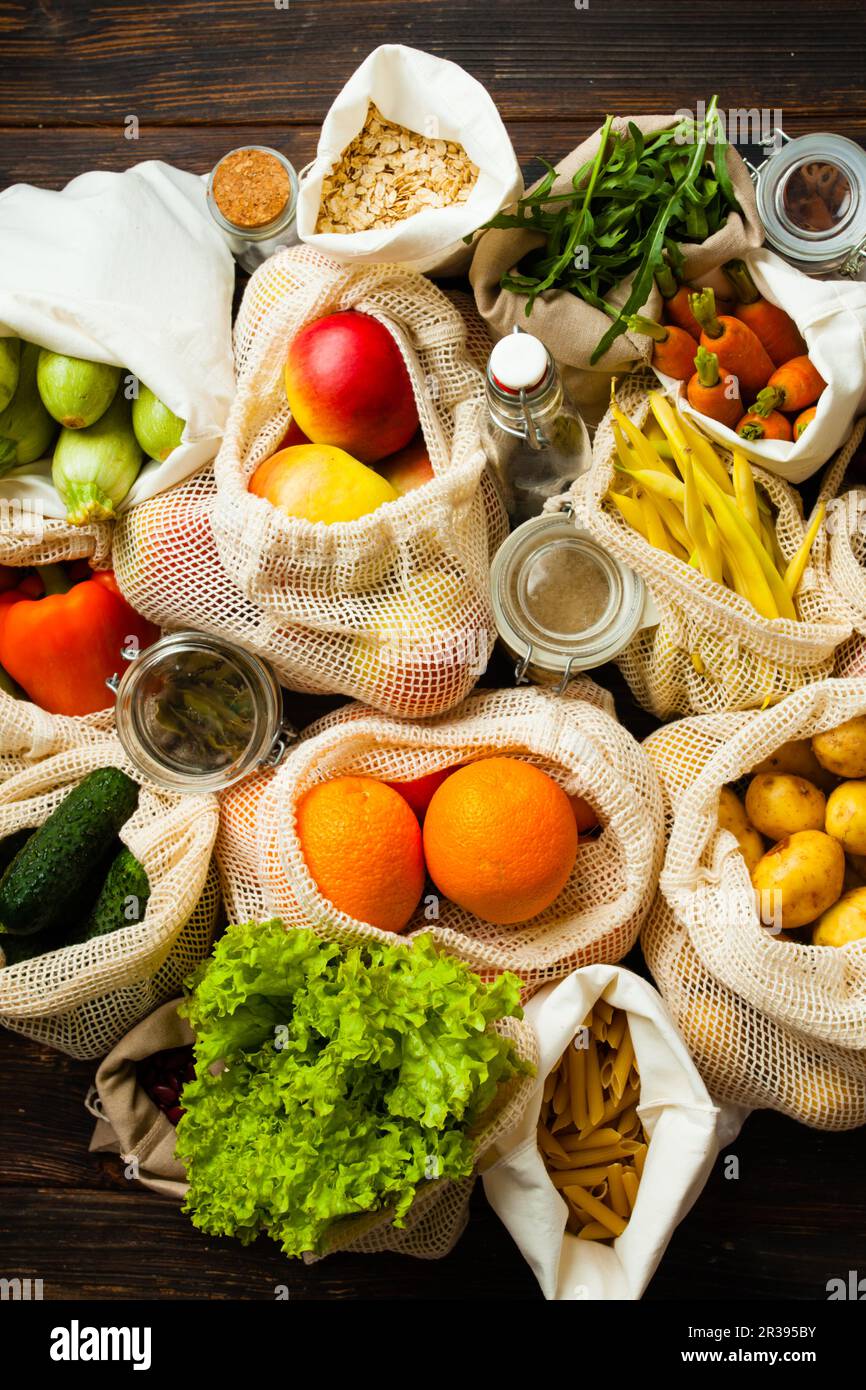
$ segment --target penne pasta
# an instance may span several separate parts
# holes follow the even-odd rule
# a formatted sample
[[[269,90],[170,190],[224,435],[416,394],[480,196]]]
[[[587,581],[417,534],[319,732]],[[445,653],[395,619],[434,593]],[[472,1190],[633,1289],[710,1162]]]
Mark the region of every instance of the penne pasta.
[[[633,1169],[624,1169],[622,1180],[629,1206],[629,1212],[633,1211],[637,1197],[639,1185],[639,1178]]]
[[[637,1172],[639,1179],[643,1174],[647,1151],[647,1146],[644,1143],[636,1148],[633,1159],[635,1171]]]
[[[609,1028],[607,1036],[607,1041],[609,1045],[615,1051],[619,1049],[627,1024],[627,1018],[624,1011],[617,1011],[616,1015]]]
[[[620,1047],[617,1051],[612,1075],[611,1089],[618,1100],[623,1096],[629,1086],[631,1068],[634,1057],[633,1045],[629,1031],[626,1030]]]
[[[551,1072],[545,1081],[543,1091],[543,1101],[546,1103],[552,1100],[556,1087],[556,1074]]]
[[[592,1035],[598,1042],[604,1042],[607,1035],[607,1022],[596,1014],[593,1019],[592,1030]]]
[[[561,1115],[567,1111],[569,1102],[567,1077],[560,1072],[557,1082],[553,1098],[553,1108],[557,1116]]]
[[[609,1026],[614,1018],[615,1011],[613,1006],[605,1000],[599,999],[594,1006],[594,1013],[599,1014]],[[621,1016],[625,1017],[624,1012]]]
[[[573,1152],[577,1150],[614,1144],[618,1144],[623,1136],[616,1128],[596,1128],[586,1135],[567,1135],[562,1142],[562,1147],[568,1152]]]
[[[552,1157],[567,1160],[568,1156],[567,1152],[544,1125],[540,1124],[538,1127],[538,1143],[543,1152]]]
[[[636,1138],[641,1132],[642,1126],[635,1107],[631,1107],[618,1117],[617,1122],[617,1131],[621,1137]]]
[[[587,1098],[587,1106],[589,1122],[594,1128],[599,1125],[604,1113],[604,1101],[600,1075],[599,1062],[597,1046],[591,1042],[586,1054]]]
[[[578,1239],[592,1240],[601,1239],[610,1239],[611,1233],[605,1226],[598,1222],[589,1222],[577,1233]]]
[[[581,1188],[576,1187],[569,1190],[569,1197],[573,1203],[603,1225],[615,1236],[621,1235],[627,1225],[627,1221],[619,1216],[599,1200],[593,1197],[591,1193]]]
[[[608,1090],[611,1088],[614,1064],[614,1060],[611,1056],[607,1056],[601,1064],[600,1069],[600,1077],[603,1090]]]
[[[619,1216],[627,1219],[630,1214],[630,1208],[627,1198],[623,1181],[623,1166],[619,1163],[613,1163],[608,1171],[608,1177],[610,1200],[610,1204],[614,1212]]]
[[[586,1050],[571,1045],[568,1052],[568,1064],[570,1091],[570,1111],[573,1123],[576,1129],[580,1130],[587,1122],[586,1085]]]

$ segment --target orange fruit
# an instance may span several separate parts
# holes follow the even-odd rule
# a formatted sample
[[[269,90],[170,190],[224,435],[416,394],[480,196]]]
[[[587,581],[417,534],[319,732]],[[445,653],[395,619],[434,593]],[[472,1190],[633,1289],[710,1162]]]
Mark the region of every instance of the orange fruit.
[[[566,884],[576,859],[578,836],[574,813],[566,793],[542,770],[518,759],[505,756],[481,760],[454,771],[434,794],[425,817],[423,839],[429,873],[440,892],[466,910],[491,923],[505,925],[530,920],[551,905]]]
[[[405,799],[385,783],[366,776],[341,776],[313,787],[301,799],[296,810],[299,840],[309,869],[320,891],[337,909],[385,931],[400,932],[408,925],[420,898],[426,880],[420,828],[417,817]]]
[[[595,811],[588,802],[577,794],[572,794],[569,798],[579,834],[598,828],[598,817]]]
[[[389,781],[386,784],[402,795],[412,808],[419,820],[423,821],[431,799],[438,788],[451,773],[451,769],[443,769],[406,782]]]

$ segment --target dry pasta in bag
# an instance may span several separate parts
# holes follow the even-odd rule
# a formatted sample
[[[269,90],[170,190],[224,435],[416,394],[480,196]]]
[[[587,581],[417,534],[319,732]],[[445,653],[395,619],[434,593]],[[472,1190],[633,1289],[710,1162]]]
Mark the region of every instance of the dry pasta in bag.
[[[263,653],[292,688],[315,693],[342,692],[403,718],[438,714],[465,697],[486,665],[495,637],[487,580],[490,558],[505,534],[505,513],[486,471],[480,432],[483,390],[479,325],[467,325],[452,302],[421,276],[393,266],[341,267],[309,248],[297,247],[272,257],[250,281],[235,328],[239,388],[215,471],[215,494],[207,474],[194,480],[161,511],[146,504],[124,522],[117,540],[118,583],[140,612],[176,627],[194,613],[198,625]],[[291,420],[283,381],[287,348],[303,325],[344,310],[375,318],[394,338],[408,372],[433,476],[419,487],[351,521],[311,521],[286,514],[264,496],[253,496],[247,485],[260,464],[280,448]],[[189,568],[190,533],[199,540],[204,563],[199,571]]]
[[[540,1061],[537,1085],[519,1125],[492,1149],[483,1176],[486,1195],[527,1259],[546,1298],[557,1300],[639,1299],[654,1272],[674,1230],[698,1196],[721,1142],[734,1138],[742,1116],[732,1109],[719,1116],[655,990],[638,976],[613,966],[594,964],[535,994],[526,1011],[539,1039]]]
[[[120,841],[138,861],[146,875],[149,892],[143,916],[117,928],[95,931],[78,940],[77,911],[71,903],[44,943],[35,935],[41,951],[0,968],[0,1024],[79,1058],[100,1058],[138,1021],[165,999],[176,995],[186,975],[210,950],[220,902],[216,875],[210,866],[218,815],[216,799],[208,795],[174,795],[141,782],[135,810],[120,827]],[[19,758],[14,771],[0,786],[0,841],[42,825],[84,779],[98,769],[115,768],[138,780],[115,737],[88,732],[75,743],[58,730],[58,750],[38,761]],[[5,959],[11,943],[32,938],[4,934],[0,940]],[[68,935],[76,938],[75,944],[64,944]]]
[[[617,661],[638,702],[661,719],[675,714],[720,712],[761,707],[832,673],[835,647],[850,635],[851,623],[839,597],[829,587],[819,566],[807,563],[788,607],[796,617],[763,617],[752,601],[689,563],[690,555],[680,543],[692,544],[684,529],[666,551],[650,541],[619,511],[607,494],[623,478],[612,410],[608,411],[595,436],[592,469],[571,490],[578,523],[590,531],[598,542],[645,580],[659,613],[659,624],[641,629]],[[777,569],[788,568],[808,539],[798,495],[781,479],[752,467],[759,509],[764,506],[772,517]],[[649,420],[651,379],[640,373],[622,382],[615,401],[628,422],[641,431]],[[723,452],[714,466],[721,471],[732,466],[730,458]],[[681,526],[678,518],[667,511],[673,529]],[[671,477],[672,487],[683,486],[677,477]]]
[[[632,736],[613,718],[610,699],[583,678],[559,698],[536,688],[479,692],[450,714],[419,725],[386,718],[359,704],[340,710],[316,723],[275,773],[264,773],[229,791],[221,798],[221,824],[217,853],[229,915],[234,921],[278,916],[292,925],[312,924],[318,933],[341,941],[394,940],[393,936],[336,908],[322,895],[308,868],[298,828],[297,806],[309,789],[339,776],[365,776],[397,784],[492,757],[508,757],[532,763],[591,810],[598,827],[581,836],[572,872],[551,905],[527,920],[497,926],[439,893],[425,890],[406,928],[409,935],[424,930],[486,978],[508,969],[519,976],[529,991],[590,961],[620,959],[632,945],[652,897],[662,852],[660,799],[653,775]]]
[[[845,857],[840,843],[821,829],[791,832],[776,845],[771,815],[794,815],[793,808],[766,801],[768,778],[777,795],[791,782],[798,797],[796,814],[802,821],[806,784],[831,790],[836,781],[817,760],[810,741],[825,739],[840,726],[848,749],[861,747],[856,741],[866,705],[862,681],[828,679],[789,696],[770,711],[686,719],[658,731],[644,745],[662,781],[671,831],[659,895],[641,936],[648,964],[714,1098],[749,1108],[772,1108],[819,1129],[850,1129],[866,1122],[866,941],[839,931],[840,910],[850,927],[849,895],[859,891],[854,859],[844,883]],[[730,807],[731,794],[744,793],[746,805],[765,830],[753,851]],[[809,919],[828,912],[843,891],[832,934]],[[761,887],[777,865],[786,873],[775,890]],[[749,790],[751,773],[763,779],[764,805]],[[753,884],[745,855],[753,865],[764,852]]]

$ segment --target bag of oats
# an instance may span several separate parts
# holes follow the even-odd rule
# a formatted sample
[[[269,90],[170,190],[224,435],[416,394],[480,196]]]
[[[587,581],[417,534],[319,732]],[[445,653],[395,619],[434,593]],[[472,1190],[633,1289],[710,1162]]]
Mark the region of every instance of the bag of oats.
[[[468,693],[487,664],[495,636],[489,593],[489,561],[506,533],[505,512],[487,470],[481,441],[483,328],[465,322],[454,303],[420,275],[389,265],[342,267],[305,246],[272,256],[251,279],[235,328],[239,388],[213,475],[201,474],[168,497],[135,508],[121,520],[115,540],[115,572],[126,597],[142,614],[171,628],[188,623],[241,643],[269,659],[285,683],[306,693],[344,693],[400,717],[422,717],[448,710]],[[434,478],[355,521],[326,524],[291,518],[247,489],[251,475],[280,445],[291,422],[283,382],[286,346],[304,324],[329,313],[350,308],[375,317],[394,335],[408,369]]]
[[[336,909],[319,891],[307,867],[297,831],[295,807],[313,784],[340,775],[367,775],[387,781],[406,781],[484,757],[505,754],[536,763],[570,794],[585,798],[598,816],[599,830],[580,839],[576,863],[567,884],[551,906],[532,920],[509,926],[492,925],[445,899],[423,897],[406,933],[428,932],[486,979],[508,969],[522,978],[528,993],[586,963],[619,960],[630,950],[653,896],[663,848],[660,799],[652,772],[634,738],[616,721],[610,698],[584,678],[557,697],[537,687],[479,692],[449,714],[421,724],[386,718],[364,705],[347,706],[315,723],[278,769],[250,779],[222,795],[217,857],[229,916],[234,922],[278,917],[291,925],[313,925],[319,933],[342,942],[393,937]]]
[[[209,951],[220,905],[217,877],[210,864],[219,819],[216,799],[208,795],[174,795],[140,780],[115,737],[90,728],[86,737],[71,737],[79,721],[58,721],[55,748],[43,747],[40,760],[13,758],[11,775],[0,783],[0,839],[42,824],[75,785],[96,768],[116,766],[141,783],[138,808],[122,828],[121,839],[145,868],[151,893],[142,920],[81,943],[59,947],[0,969],[0,1025],[79,1058],[102,1058],[132,1026],[164,1000],[176,995],[185,977]]]
[[[608,410],[595,435],[592,467],[568,494],[578,520],[601,545],[645,580],[659,614],[658,625],[641,629],[617,661],[638,702],[661,719],[677,714],[723,712],[760,707],[832,673],[836,646],[850,635],[852,625],[842,602],[817,564],[808,566],[794,599],[799,621],[763,618],[746,599],[670,554],[652,546],[605,501],[615,474],[615,444]],[[786,563],[797,553],[807,529],[798,493],[780,478],[755,467],[754,475],[775,513],[779,547]],[[616,392],[617,404],[640,427],[649,415],[648,393],[655,381],[644,373],[626,378]]]
[[[866,712],[863,680],[825,680],[793,693],[770,710],[698,716],[670,724],[649,737],[643,746],[661,780],[670,835],[659,892],[642,933],[642,946],[652,973],[714,1099],[750,1108],[771,1108],[818,1129],[849,1129],[866,1123],[866,942],[839,947],[817,946],[784,938],[762,921],[747,867],[732,833],[717,826],[720,789],[738,782],[789,741],[807,738]]]

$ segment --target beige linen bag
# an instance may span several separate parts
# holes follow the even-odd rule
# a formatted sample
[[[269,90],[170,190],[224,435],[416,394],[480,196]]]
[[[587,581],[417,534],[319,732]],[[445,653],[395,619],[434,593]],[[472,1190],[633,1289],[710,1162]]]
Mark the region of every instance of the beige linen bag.
[[[138,809],[122,829],[122,840],[143,864],[152,889],[143,920],[91,941],[56,949],[0,970],[0,1024],[79,1058],[101,1058],[134,1024],[165,999],[176,994],[184,978],[209,951],[219,908],[218,880],[210,867],[218,820],[217,800],[210,795],[174,795],[142,782]],[[56,750],[43,749],[41,761],[21,760],[0,787],[0,840],[20,829],[39,826],[83,777],[100,766],[118,766],[140,782],[116,737],[93,733],[75,742],[64,724],[58,731]]]
[[[178,1015],[178,1000],[174,998],[139,1023],[103,1061],[96,1075],[96,1096],[87,1106],[98,1119],[90,1144],[90,1151],[120,1153],[126,1164],[135,1159],[135,1177],[147,1187],[182,1203],[188,1189],[184,1166],[175,1155],[176,1131],[166,1116],[159,1111],[138,1081],[135,1063],[157,1052],[190,1044],[195,1037],[186,1020]],[[341,1249],[366,1253],[390,1251],[433,1260],[448,1254],[464,1230],[469,1215],[469,1200],[475,1180],[474,1175],[458,1181],[444,1180],[423,1184],[401,1227],[395,1227],[388,1211],[342,1220],[330,1229],[321,1256],[305,1256],[308,1263]],[[535,1081],[538,1052],[534,1031],[528,1023],[506,1018],[496,1028],[514,1041],[519,1056],[533,1068],[533,1074],[517,1077],[502,1088],[474,1136],[479,1164],[490,1147],[518,1123]]]
[[[527,252],[544,243],[542,235],[515,229],[489,229],[478,238],[469,275],[479,312],[497,338],[518,327],[540,338],[563,369],[576,402],[587,409],[587,418],[597,420],[604,410],[611,375],[624,373],[649,360],[651,344],[648,338],[627,333],[620,336],[598,364],[590,365],[591,354],[611,322],[607,315],[568,291],[552,290],[539,297],[527,318],[525,298],[501,288],[501,277],[513,269]],[[711,273],[724,262],[762,244],[764,235],[757,213],[753,184],[741,157],[729,146],[728,167],[743,216],[732,211],[725,226],[701,244],[682,244],[687,280],[712,283]],[[599,151],[600,128],[556,166],[558,176],[551,191],[555,195],[569,190],[575,172]],[[646,136],[675,125],[676,116],[650,115],[615,120],[613,129],[621,131],[632,121]],[[659,319],[662,300],[655,285],[641,312],[651,318]],[[630,287],[627,282],[608,298],[615,304],[624,303]]]
[[[174,999],[162,1005],[136,1025],[112,1050],[99,1065],[92,1094],[85,1103],[97,1121],[89,1146],[89,1151],[118,1153],[126,1164],[132,1164],[135,1178],[150,1189],[178,1201],[182,1200],[188,1186],[183,1165],[175,1156],[176,1128],[153,1102],[138,1079],[136,1064],[159,1052],[191,1045],[194,1036],[187,1021],[177,1014],[178,999]]]
[[[619,960],[632,946],[653,895],[663,848],[660,794],[650,767],[635,740],[614,718],[611,698],[584,678],[557,697],[536,687],[477,693],[450,714],[420,725],[385,718],[361,704],[341,709],[317,722],[275,773],[264,773],[223,795],[217,855],[229,917],[237,922],[279,916],[292,925],[312,925],[321,935],[342,941],[394,938],[337,910],[319,892],[307,868],[297,833],[295,807],[312,784],[340,775],[368,775],[385,780],[407,780],[493,754],[507,754],[535,762],[569,792],[585,797],[597,811],[603,829],[598,838],[582,838],[574,870],[565,888],[548,910],[522,925],[494,926],[432,893],[421,901],[407,932],[427,931],[487,979],[508,968],[523,980],[529,992],[587,962]]]
[[[814,735],[866,711],[864,681],[829,679],[800,690],[767,711],[690,718],[658,730],[643,745],[663,783],[670,834],[659,894],[642,934],[642,945],[651,970],[714,1098],[753,1108],[772,1108],[819,1129],[847,1129],[866,1123],[866,942],[838,948],[817,947],[780,939],[761,924],[749,874],[733,835],[716,825],[721,786],[736,783],[785,742]]]
[[[577,519],[603,547],[645,579],[659,614],[659,625],[641,629],[617,661],[638,702],[660,718],[696,712],[705,713],[760,707],[833,672],[835,647],[850,635],[851,623],[840,599],[826,582],[821,566],[808,566],[794,603],[801,621],[763,619],[743,597],[709,580],[692,567],[655,548],[604,504],[614,474],[615,447],[609,411],[595,435],[592,467],[570,493]],[[797,552],[806,531],[799,496],[784,480],[756,468],[755,474],[777,515],[777,536],[786,562]],[[618,405],[641,427],[649,414],[648,390],[653,388],[653,379],[644,373],[627,378],[617,390]]]
[[[241,643],[271,662],[286,686],[311,693],[344,692],[400,717],[423,717],[451,707],[468,693],[488,660],[495,636],[488,586],[489,561],[508,529],[499,494],[486,472],[480,437],[486,334],[473,311],[469,319],[425,278],[394,266],[341,267],[303,246],[271,258],[250,281],[236,328],[239,388],[215,474],[204,472],[160,499],[132,508],[121,520],[115,540],[115,569],[120,586],[136,610],[168,628],[188,624]],[[350,306],[378,317],[394,332],[410,371],[435,477],[416,491],[355,522],[324,526],[289,518],[247,490],[249,476],[260,461],[276,450],[290,422],[282,381],[286,345],[303,322]]]

